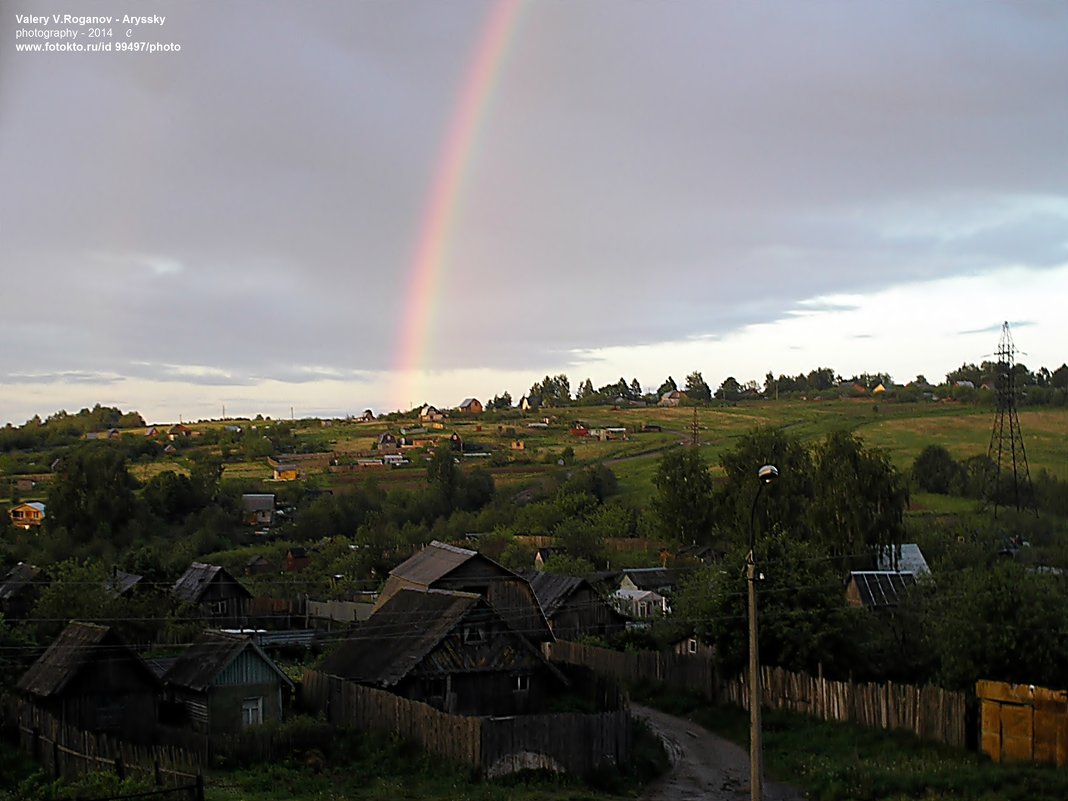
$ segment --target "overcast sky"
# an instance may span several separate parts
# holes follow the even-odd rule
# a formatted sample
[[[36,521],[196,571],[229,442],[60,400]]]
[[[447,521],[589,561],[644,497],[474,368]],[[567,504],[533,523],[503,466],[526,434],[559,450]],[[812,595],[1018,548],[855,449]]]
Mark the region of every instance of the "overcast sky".
[[[341,415],[511,393],[515,401],[542,376],[561,372],[599,386],[624,376],[650,389],[699,369],[714,389],[729,374],[742,381],[829,365],[843,375],[884,370],[903,383],[921,372],[931,379],[995,352],[1001,321],[1010,320],[1027,366],[1056,368],[1068,358],[1068,8],[1061,2],[759,2],[583,0],[525,2],[511,14],[468,141],[419,346],[418,370],[401,375],[417,254],[434,187],[495,4],[472,0],[84,2],[0,0],[0,259],[4,301],[0,322],[0,423],[101,403],[140,411],[153,422],[229,415]],[[165,14],[167,16],[133,39],[179,43],[180,53],[16,53],[17,14]]]

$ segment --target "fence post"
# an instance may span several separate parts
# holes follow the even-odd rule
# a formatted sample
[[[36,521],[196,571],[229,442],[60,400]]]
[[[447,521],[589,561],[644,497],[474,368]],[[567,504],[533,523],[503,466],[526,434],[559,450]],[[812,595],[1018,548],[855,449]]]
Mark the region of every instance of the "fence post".
[[[195,781],[195,797],[196,801],[205,801],[204,781],[202,772],[198,769]]]
[[[60,778],[61,774],[59,751],[58,734],[54,729],[53,731],[52,748],[53,774],[56,779]]]
[[[155,786],[162,786],[162,774],[160,761],[158,757],[155,758],[153,763],[154,775],[154,780]]]
[[[120,755],[116,757],[114,761],[116,773],[120,781],[124,781],[126,778],[126,772],[123,757]]]

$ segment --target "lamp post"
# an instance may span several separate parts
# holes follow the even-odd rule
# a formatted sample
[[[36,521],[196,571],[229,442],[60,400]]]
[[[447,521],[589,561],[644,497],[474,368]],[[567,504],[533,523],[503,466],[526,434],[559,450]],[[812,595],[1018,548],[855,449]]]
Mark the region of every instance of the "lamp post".
[[[751,509],[749,550],[747,559],[749,637],[750,716],[751,720],[750,747],[750,773],[751,801],[763,801],[763,781],[761,715],[761,691],[758,642],[755,550],[755,515],[758,501],[765,487],[774,481],[779,473],[775,466],[767,464],[760,468],[757,474],[760,483]]]

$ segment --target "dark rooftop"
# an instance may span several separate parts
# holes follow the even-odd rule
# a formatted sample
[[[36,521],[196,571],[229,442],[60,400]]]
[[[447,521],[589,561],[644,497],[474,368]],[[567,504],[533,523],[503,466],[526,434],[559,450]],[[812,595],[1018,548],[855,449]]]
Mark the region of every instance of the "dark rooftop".
[[[871,608],[897,606],[904,597],[908,589],[915,584],[915,577],[914,573],[887,571],[855,571],[850,573],[850,581],[855,583],[861,603],[864,607]]]

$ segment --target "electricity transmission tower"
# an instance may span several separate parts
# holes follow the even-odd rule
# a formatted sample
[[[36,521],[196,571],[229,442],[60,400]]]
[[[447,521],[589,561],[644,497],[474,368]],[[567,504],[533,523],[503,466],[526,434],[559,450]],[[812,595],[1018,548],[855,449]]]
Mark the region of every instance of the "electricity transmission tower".
[[[691,443],[694,448],[698,448],[700,443],[699,440],[700,436],[698,416],[698,410],[695,405],[693,412],[693,417],[691,425]]]
[[[1037,512],[1017,410],[1017,394],[1015,367],[1015,349],[1008,322],[1004,322],[997,354],[995,382],[996,402],[996,414],[988,452],[988,473],[985,483],[985,498],[988,503],[993,501],[995,519],[1000,505],[1012,505],[1019,511],[1026,509]]]

